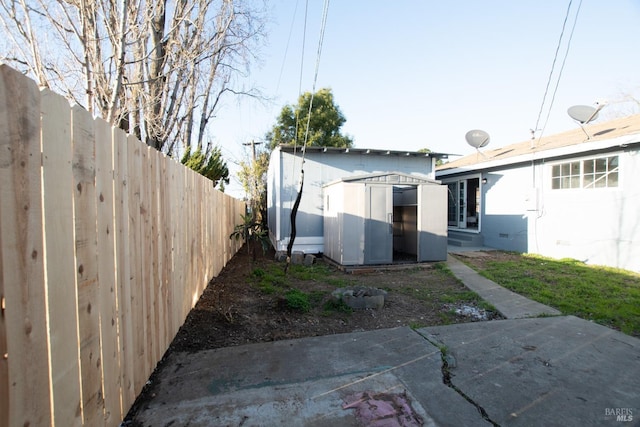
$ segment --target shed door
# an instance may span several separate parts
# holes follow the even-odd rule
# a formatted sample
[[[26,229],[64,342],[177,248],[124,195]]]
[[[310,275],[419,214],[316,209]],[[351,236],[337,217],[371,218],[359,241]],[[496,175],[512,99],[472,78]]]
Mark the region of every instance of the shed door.
[[[392,186],[386,185],[373,185],[367,184],[365,187],[365,234],[364,239],[365,243],[364,264],[389,264],[393,262],[393,205]]]
[[[420,185],[418,193],[418,262],[429,261],[445,261],[447,257],[447,186],[441,185]]]

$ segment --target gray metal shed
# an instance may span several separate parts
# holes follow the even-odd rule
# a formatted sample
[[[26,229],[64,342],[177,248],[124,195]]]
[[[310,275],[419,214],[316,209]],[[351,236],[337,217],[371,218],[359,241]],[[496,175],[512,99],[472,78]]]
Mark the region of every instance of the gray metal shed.
[[[323,186],[324,210],[324,255],[342,265],[364,265],[387,264],[402,261],[444,261],[447,257],[447,188],[438,181],[397,172],[346,177]]]

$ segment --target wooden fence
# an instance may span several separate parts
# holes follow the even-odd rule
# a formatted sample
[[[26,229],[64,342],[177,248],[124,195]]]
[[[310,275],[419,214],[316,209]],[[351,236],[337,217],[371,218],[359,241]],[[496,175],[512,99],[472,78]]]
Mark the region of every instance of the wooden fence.
[[[76,106],[71,108],[64,98],[47,90],[40,91],[32,80],[4,65],[0,65],[0,422],[0,426],[118,426],[210,279],[218,273],[241,245],[228,238],[245,207],[244,203],[213,189],[212,182],[144,144]]]

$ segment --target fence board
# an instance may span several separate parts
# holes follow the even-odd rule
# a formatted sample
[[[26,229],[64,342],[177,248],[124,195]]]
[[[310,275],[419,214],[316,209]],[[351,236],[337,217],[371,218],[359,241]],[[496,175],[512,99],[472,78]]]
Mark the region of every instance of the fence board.
[[[0,427],[5,427],[9,425],[9,378],[8,359],[7,336],[5,318],[5,299],[3,265],[3,258],[2,254],[3,250],[2,233],[2,209],[0,209],[0,396],[7,396],[4,398],[0,399]],[[2,182],[3,173],[0,169],[0,185]],[[2,141],[0,141],[0,148],[2,145]],[[0,157],[0,161],[5,160]],[[0,116],[1,121],[3,116]]]
[[[48,290],[50,355],[54,423],[58,425],[72,426],[82,425],[79,352],[78,338],[77,297],[75,280],[73,204],[73,174],[70,166],[72,161],[71,130],[71,111],[66,99],[48,90],[42,90],[42,136],[43,166],[42,170],[44,219],[45,227],[46,273]]]
[[[151,360],[151,373],[155,367],[155,362],[161,359],[163,349],[161,338],[161,327],[159,315],[159,301],[161,289],[158,270],[159,266],[159,245],[161,237],[158,226],[159,215],[157,185],[158,187],[158,152],[155,148],[149,147],[148,159],[149,163],[149,174],[148,178],[149,184],[150,218],[149,217],[151,230],[149,242],[150,247],[151,265],[150,283],[151,295],[151,327],[153,346],[153,352]]]
[[[0,399],[0,427],[5,427],[9,425],[9,379],[7,337],[5,318],[5,299],[3,265],[3,258],[2,253],[3,249],[2,234],[2,209],[0,209],[0,396],[7,396],[4,398]],[[3,176],[0,170],[0,176]],[[0,183],[2,182],[0,177]]]
[[[64,99],[46,90],[41,94],[31,80],[5,66],[0,66],[0,247],[0,425],[117,426],[212,277],[218,274],[239,245],[228,240],[242,203],[213,189],[210,181],[101,120],[94,121],[91,115],[78,106],[70,108]]]
[[[148,180],[149,184],[150,218],[150,229],[151,229],[149,241],[150,255],[152,260],[151,265],[150,283],[151,297],[151,335],[153,343],[153,350],[150,367],[150,373],[154,371],[156,361],[159,361],[164,350],[161,346],[160,333],[161,331],[159,319],[159,294],[161,291],[158,275],[159,255],[158,245],[160,238],[158,227],[158,220],[159,212],[158,207],[157,188],[158,184],[157,173],[158,165],[157,156],[158,152],[155,148],[149,147],[149,176]]]
[[[184,266],[187,255],[184,250],[187,248],[187,239],[185,219],[185,209],[180,209],[177,211],[176,232],[176,237],[177,249],[174,255],[174,261],[176,273],[175,282],[175,309],[174,328],[177,330],[183,321],[184,302],[183,301],[188,290],[184,273]],[[188,190],[185,179],[186,169],[176,167],[176,186],[179,203],[186,208],[186,194]]]
[[[114,140],[116,152],[116,184],[114,188],[116,229],[117,233],[116,245],[116,254],[119,320],[119,326],[120,335],[119,339],[120,355],[120,381],[122,389],[121,404],[124,413],[133,404],[136,394],[133,383],[134,359],[134,353],[131,302],[129,221],[128,162],[128,143],[126,135],[117,129],[114,133]]]
[[[96,199],[95,176],[95,138],[93,118],[87,111],[76,105],[72,109],[72,129],[73,151],[72,167],[73,173],[75,235],[76,261],[76,282],[78,297],[78,309],[83,411],[83,422],[89,425],[99,425],[103,417],[101,362],[99,318],[99,289],[97,261]]]
[[[0,233],[2,237],[2,278],[4,297],[3,323],[6,330],[6,351],[2,357],[8,383],[0,387],[9,391],[3,406],[8,408],[2,422],[11,425],[49,425],[51,421],[46,312],[46,299],[44,281],[44,258],[41,192],[40,95],[35,83],[5,65],[0,65],[0,201]]]
[[[141,151],[144,147],[130,136],[128,143],[128,171],[129,223],[129,236],[130,280],[129,285],[131,293],[131,321],[134,355],[133,363],[134,367],[133,373],[134,377],[134,390],[136,394],[140,392],[147,378],[145,371],[145,347],[143,301],[144,295],[142,287],[142,265],[144,261],[142,247],[142,228],[140,188],[141,174]]]
[[[113,152],[112,129],[110,125],[101,119],[95,119],[96,180],[97,206],[97,231],[100,333],[102,352],[102,376],[104,407],[104,418],[106,425],[117,425],[122,418],[120,403],[120,382],[119,367],[117,298],[114,232],[114,189]]]
[[[140,191],[140,220],[141,280],[140,285],[142,293],[141,304],[143,324],[144,350],[144,356],[142,368],[143,375],[147,378],[151,372],[150,366],[152,362],[154,342],[152,342],[151,325],[152,311],[150,277],[151,266],[152,260],[150,254],[150,215],[151,215],[149,203],[149,169],[148,152],[149,146],[145,145],[140,147],[140,159],[141,163],[139,179]]]
[[[171,333],[171,318],[169,286],[170,282],[169,272],[170,270],[170,255],[171,247],[170,210],[167,202],[171,197],[170,181],[167,171],[167,166],[168,158],[159,152],[159,181],[158,185],[164,190],[159,192],[159,203],[160,215],[159,224],[163,238],[159,258],[161,263],[159,267],[161,278],[160,277],[161,287],[160,297],[161,305],[160,320],[162,323],[162,348],[167,349],[170,344],[172,338]]]

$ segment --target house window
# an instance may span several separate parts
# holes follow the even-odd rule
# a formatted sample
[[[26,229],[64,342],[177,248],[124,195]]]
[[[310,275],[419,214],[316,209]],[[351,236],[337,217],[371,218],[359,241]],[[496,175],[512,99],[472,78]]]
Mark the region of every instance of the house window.
[[[552,189],[586,188],[585,189],[616,187],[618,186],[618,156],[610,156],[552,165]]]
[[[556,189],[579,188],[580,186],[581,162],[578,161],[574,162],[560,164],[552,166],[552,189]]]
[[[584,175],[583,188],[593,188],[618,187],[618,156],[611,156],[609,157],[586,160],[584,162]]]

